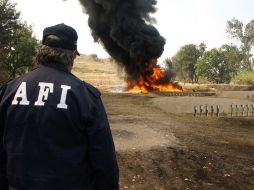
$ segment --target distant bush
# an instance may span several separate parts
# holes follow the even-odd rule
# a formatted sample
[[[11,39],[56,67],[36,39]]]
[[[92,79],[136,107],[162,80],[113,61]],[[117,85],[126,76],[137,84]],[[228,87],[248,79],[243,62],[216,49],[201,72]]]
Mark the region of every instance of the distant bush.
[[[98,59],[98,55],[96,54],[91,54],[90,57],[95,61],[99,60]]]
[[[242,72],[237,75],[233,78],[233,82],[237,84],[252,85],[254,86],[254,71],[245,71],[243,72]]]

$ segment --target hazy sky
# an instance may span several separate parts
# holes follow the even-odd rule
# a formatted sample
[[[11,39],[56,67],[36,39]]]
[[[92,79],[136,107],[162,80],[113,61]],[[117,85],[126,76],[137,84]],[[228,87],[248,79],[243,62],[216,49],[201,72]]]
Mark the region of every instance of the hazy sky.
[[[254,0],[159,0],[157,5],[158,11],[153,15],[157,20],[157,28],[166,39],[166,43],[165,50],[162,57],[171,57],[178,51],[181,46],[191,43],[198,44],[202,42],[206,43],[208,49],[218,47],[224,43],[234,42],[227,38],[226,29],[226,22],[234,17],[246,24],[254,19]],[[42,37],[42,32],[45,27],[60,23],[64,23],[70,25],[76,29],[79,35],[78,48],[81,53],[88,54],[96,53],[101,57],[106,57],[108,56],[101,46],[93,42],[87,22],[88,17],[82,12],[82,8],[79,4],[78,0],[69,0],[65,1],[61,0],[11,0],[17,3],[17,8],[21,13],[21,18],[33,27],[36,37],[40,40]]]

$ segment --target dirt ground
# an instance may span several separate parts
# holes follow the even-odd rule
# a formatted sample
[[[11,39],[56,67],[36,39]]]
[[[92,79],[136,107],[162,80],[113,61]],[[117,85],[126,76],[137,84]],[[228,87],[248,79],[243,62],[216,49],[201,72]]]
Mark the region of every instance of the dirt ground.
[[[74,70],[74,74],[98,87],[102,92],[102,97],[108,116],[117,152],[117,156],[120,169],[120,189],[151,190],[239,190],[254,190],[254,118],[250,109],[247,117],[247,111],[241,112],[240,107],[237,117],[234,109],[233,117],[231,117],[231,105],[250,105],[254,104],[252,97],[254,91],[247,91],[243,92],[239,91],[221,91],[214,96],[210,97],[170,97],[165,94],[156,94],[152,93],[146,94],[113,93],[111,89],[119,89],[122,84],[122,79],[118,77],[117,70],[108,61],[104,64],[98,61],[94,62],[87,58],[78,61]],[[207,118],[204,113],[195,117],[193,107],[207,104],[209,108],[213,105],[219,105],[220,109],[220,113],[219,117],[209,115]]]
[[[155,104],[152,104],[157,98],[147,96],[127,95],[103,94],[103,100],[108,114],[117,151],[121,177],[121,189],[136,189],[140,190],[155,189],[165,190],[184,189],[226,189],[230,190],[235,189],[250,190],[254,189],[254,117],[208,117],[204,116],[195,117],[191,114],[170,113],[165,111]],[[168,103],[164,100],[168,106],[175,106],[171,103]]]

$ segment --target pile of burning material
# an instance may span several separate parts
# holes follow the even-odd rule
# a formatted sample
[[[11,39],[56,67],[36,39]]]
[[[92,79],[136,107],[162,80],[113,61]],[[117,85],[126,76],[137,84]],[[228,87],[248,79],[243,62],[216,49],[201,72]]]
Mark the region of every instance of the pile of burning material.
[[[152,58],[151,62],[146,64],[146,68],[143,73],[139,76],[137,80],[132,80],[130,79],[126,81],[127,83],[127,87],[129,92],[140,92],[144,93],[156,91],[165,92],[181,92],[183,91],[182,87],[177,84],[173,83],[170,79],[170,76],[166,73],[168,72],[164,71],[157,66],[157,60]]]

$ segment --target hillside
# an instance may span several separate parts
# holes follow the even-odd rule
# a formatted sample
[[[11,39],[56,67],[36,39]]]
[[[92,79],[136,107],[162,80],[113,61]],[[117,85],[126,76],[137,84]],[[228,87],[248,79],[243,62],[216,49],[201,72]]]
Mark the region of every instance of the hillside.
[[[99,89],[103,92],[108,92],[112,91],[112,89],[122,88],[124,84],[124,73],[122,69],[115,63],[114,62],[109,60],[110,59],[97,59],[90,56],[82,55],[76,59],[72,73],[81,79],[93,85]]]

